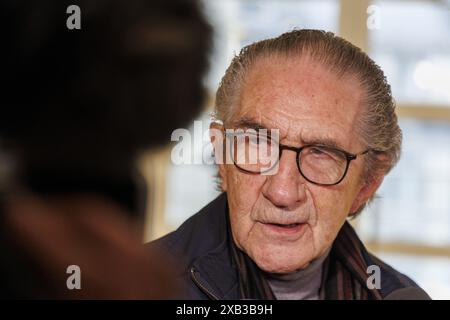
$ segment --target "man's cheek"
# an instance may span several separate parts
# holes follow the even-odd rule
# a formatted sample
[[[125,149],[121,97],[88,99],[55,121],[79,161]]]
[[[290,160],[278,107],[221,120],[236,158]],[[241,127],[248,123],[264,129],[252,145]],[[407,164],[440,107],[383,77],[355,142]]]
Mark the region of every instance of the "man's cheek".
[[[249,220],[249,215],[244,212],[240,211],[235,213],[232,217],[232,222],[231,220],[232,227],[232,231],[235,242],[240,249],[244,251],[251,249],[252,244],[255,243],[255,236],[257,237],[254,230],[252,221]]]
[[[314,236],[317,242],[322,246],[332,243],[340,229],[346,220],[347,215],[345,209],[346,206],[341,202],[335,200],[329,203],[333,203],[336,205],[322,207],[318,215],[318,222],[314,230]]]
[[[319,218],[332,219],[332,220],[339,219],[345,219],[349,207],[349,203],[352,203],[348,199],[349,195],[340,191],[342,190],[325,190],[325,192],[319,192],[313,193],[313,199]]]
[[[239,199],[239,206],[248,210],[251,208],[258,198],[260,186],[259,185],[258,177],[254,177],[240,172],[235,172],[238,170],[233,170],[229,176],[229,183],[228,187],[233,190],[234,196],[235,199]]]

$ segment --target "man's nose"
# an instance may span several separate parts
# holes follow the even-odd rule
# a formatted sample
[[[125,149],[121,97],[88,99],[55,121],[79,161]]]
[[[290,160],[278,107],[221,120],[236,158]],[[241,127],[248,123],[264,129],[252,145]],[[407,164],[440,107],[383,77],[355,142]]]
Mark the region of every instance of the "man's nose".
[[[305,198],[305,187],[304,185],[305,181],[298,171],[296,160],[296,153],[284,150],[278,164],[278,171],[272,175],[268,175],[262,190],[264,196],[274,204],[275,206],[289,210],[295,209]]]

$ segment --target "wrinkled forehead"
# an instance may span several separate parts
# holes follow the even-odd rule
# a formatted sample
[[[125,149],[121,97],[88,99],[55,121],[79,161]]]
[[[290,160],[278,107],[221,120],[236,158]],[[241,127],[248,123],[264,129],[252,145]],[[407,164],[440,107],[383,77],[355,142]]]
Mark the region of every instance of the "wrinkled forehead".
[[[233,125],[246,126],[257,126],[270,129],[275,128],[280,130],[280,139],[292,142],[304,143],[327,140],[332,144],[344,148],[351,148],[357,138],[357,120],[363,106],[363,91],[355,76],[339,76],[320,63],[306,57],[297,59],[276,57],[270,59],[262,59],[254,64],[248,73],[241,89],[239,105],[232,118]]]

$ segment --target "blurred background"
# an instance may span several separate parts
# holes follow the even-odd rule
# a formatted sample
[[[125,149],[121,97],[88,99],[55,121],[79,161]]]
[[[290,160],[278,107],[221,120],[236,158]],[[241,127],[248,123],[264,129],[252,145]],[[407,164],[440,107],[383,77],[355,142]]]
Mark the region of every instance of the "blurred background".
[[[409,276],[428,292],[433,299],[450,299],[450,0],[204,0],[204,10],[215,30],[215,43],[210,72],[206,80],[210,98],[203,114],[198,120],[203,122],[203,132],[208,128],[214,103],[214,94],[219,82],[234,54],[249,43],[278,35],[294,28],[313,28],[335,32],[365,50],[384,70],[397,101],[400,124],[404,134],[403,153],[399,164],[386,178],[375,200],[353,223],[366,245],[389,264]],[[218,195],[215,178],[216,170],[213,165],[173,165],[170,160],[171,146],[145,155],[142,159],[141,167],[150,184],[148,197],[152,206],[148,208],[145,241],[157,238],[173,230]],[[207,143],[198,136],[193,153],[201,155]]]

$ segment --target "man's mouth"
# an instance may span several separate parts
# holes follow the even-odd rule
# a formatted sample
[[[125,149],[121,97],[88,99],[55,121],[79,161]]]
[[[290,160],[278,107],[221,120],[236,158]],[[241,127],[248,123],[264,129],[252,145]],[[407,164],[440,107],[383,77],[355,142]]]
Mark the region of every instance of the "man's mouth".
[[[283,224],[273,223],[269,223],[267,224],[273,225],[278,227],[287,228],[293,228],[301,224],[299,223]]]
[[[272,234],[274,233],[282,235],[299,235],[305,229],[306,225],[306,223],[288,223],[284,224],[278,223],[272,223],[266,222],[268,223],[261,223],[266,231]]]

